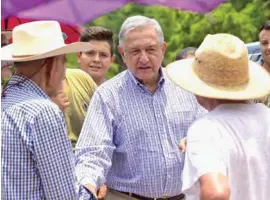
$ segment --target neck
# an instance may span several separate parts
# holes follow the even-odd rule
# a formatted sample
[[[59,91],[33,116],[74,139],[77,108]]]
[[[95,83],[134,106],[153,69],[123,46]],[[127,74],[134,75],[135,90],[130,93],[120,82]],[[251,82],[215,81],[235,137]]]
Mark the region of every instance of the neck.
[[[159,72],[156,77],[155,77],[151,80],[148,81],[138,80],[140,82],[146,87],[148,88],[148,89],[152,94],[156,92],[154,91],[156,91],[158,87],[158,83],[161,75],[160,74]]]
[[[206,109],[209,111],[212,111],[213,110],[218,106],[222,104],[247,104],[250,102],[246,100],[233,101],[235,100],[218,100],[216,99],[212,101],[208,104]]]
[[[46,92],[45,85],[45,84],[42,77],[41,77],[39,73],[35,74],[31,76],[30,74],[30,76],[26,73],[19,73],[19,72],[15,74],[23,76],[25,77],[37,84],[40,88]]]
[[[154,83],[152,84],[144,84],[149,90],[152,94],[155,93],[158,87],[158,83]]]
[[[98,86],[102,84],[105,80],[105,77],[92,77],[94,81]]]
[[[48,91],[48,90],[46,86],[46,81],[47,81],[44,73],[44,69],[43,67],[29,66],[21,66],[16,68],[16,74],[19,75],[23,76],[31,80],[39,86],[43,91],[49,95],[52,92]]]

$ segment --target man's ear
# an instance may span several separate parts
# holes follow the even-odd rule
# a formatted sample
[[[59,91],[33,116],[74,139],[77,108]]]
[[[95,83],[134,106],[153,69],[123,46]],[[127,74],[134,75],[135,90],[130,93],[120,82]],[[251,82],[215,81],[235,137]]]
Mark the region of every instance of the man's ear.
[[[80,64],[81,62],[80,58],[82,54],[82,52],[78,52],[76,53],[77,57],[77,63]]]
[[[49,85],[50,83],[51,77],[54,72],[54,71],[53,67],[55,58],[53,57],[49,57],[51,58],[46,58],[43,63],[42,65],[44,65],[45,69],[46,85]]]
[[[164,41],[161,47],[163,53],[165,53],[167,47],[167,43],[165,42]]]
[[[124,63],[126,63],[126,58],[125,57],[127,56],[125,56],[123,48],[120,46],[118,46],[118,51],[121,56]]]

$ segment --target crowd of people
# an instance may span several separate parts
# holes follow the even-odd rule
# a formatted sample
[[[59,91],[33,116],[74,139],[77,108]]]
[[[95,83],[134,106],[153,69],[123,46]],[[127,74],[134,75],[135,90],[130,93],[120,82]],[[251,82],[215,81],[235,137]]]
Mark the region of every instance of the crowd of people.
[[[93,200],[97,199],[114,200],[230,200],[268,200],[270,193],[269,187],[270,175],[270,21],[266,22],[258,31],[263,59],[262,66],[249,60],[246,46],[242,40],[234,35],[222,33],[206,36],[198,48],[188,47],[180,52],[168,66],[162,66],[167,46],[161,27],[157,20],[142,16],[131,16],[123,22],[118,35],[119,43],[117,49],[127,69],[107,81],[106,74],[114,60],[114,44],[112,31],[102,27],[87,27],[81,32],[80,41],[66,45],[64,41],[59,23],[55,21],[39,21],[22,24],[12,30],[12,44],[7,44],[5,34],[1,34],[1,72],[10,70],[11,63],[15,69],[13,75],[7,72],[9,81],[2,87],[1,110],[1,136],[1,199],[76,199]],[[76,52],[79,69],[65,69],[66,54]]]

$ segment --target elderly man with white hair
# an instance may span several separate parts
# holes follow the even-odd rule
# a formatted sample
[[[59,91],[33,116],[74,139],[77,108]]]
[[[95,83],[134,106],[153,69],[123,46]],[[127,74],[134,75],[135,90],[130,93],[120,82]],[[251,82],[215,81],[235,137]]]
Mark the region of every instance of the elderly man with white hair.
[[[76,173],[79,183],[95,193],[102,184],[106,183],[110,189],[107,199],[137,199],[148,200],[157,199],[180,200],[184,198],[181,192],[181,176],[184,160],[184,154],[179,151],[179,141],[186,136],[187,129],[196,118],[206,111],[198,105],[194,96],[174,85],[163,73],[161,65],[166,50],[166,46],[161,28],[157,21],[143,16],[134,16],[126,19],[123,23],[119,33],[119,44],[118,49],[128,69],[100,86],[92,98],[84,124],[75,150],[76,158]]]
[[[218,34],[214,35],[208,35],[195,53],[195,58],[177,61],[167,66],[167,70],[169,77],[178,85],[184,89],[195,94],[197,99],[198,103],[208,110],[208,114],[194,122],[188,131],[187,142],[187,149],[183,174],[183,192],[187,195],[186,200],[268,200],[270,196],[269,184],[270,182],[270,109],[262,104],[254,104],[250,100],[264,97],[270,93],[270,77],[266,70],[257,64],[248,60],[248,55],[246,47],[243,41],[233,35],[227,34]]]
[[[63,114],[56,104],[51,101],[50,97],[57,92],[65,74],[65,54],[75,52],[88,51],[90,44],[81,42],[65,45],[59,23],[55,21],[38,21],[24,24],[18,26],[13,29],[13,43],[2,48],[0,56],[2,60],[14,62],[16,72],[10,79],[7,85],[2,92],[1,113],[1,199],[50,199],[54,200],[59,199],[76,199],[76,193],[74,167],[74,161],[71,144],[68,138]]]

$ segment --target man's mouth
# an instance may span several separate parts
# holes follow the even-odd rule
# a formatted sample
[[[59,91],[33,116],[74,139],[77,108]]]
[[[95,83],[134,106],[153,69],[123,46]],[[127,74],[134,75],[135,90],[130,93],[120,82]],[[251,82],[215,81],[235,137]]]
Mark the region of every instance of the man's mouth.
[[[100,66],[90,66],[90,68],[96,69],[100,69],[102,67]]]
[[[146,70],[152,68],[147,66],[146,66],[142,66],[138,68],[141,70]]]

